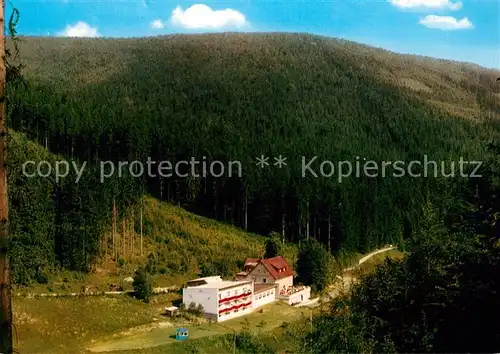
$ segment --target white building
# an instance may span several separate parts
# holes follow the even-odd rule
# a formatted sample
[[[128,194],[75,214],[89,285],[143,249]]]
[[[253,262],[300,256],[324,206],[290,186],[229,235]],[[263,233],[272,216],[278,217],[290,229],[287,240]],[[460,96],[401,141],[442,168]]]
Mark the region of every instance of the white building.
[[[270,303],[276,301],[277,297],[277,284],[254,284],[254,309],[259,307]]]
[[[187,283],[187,287],[183,289],[183,302],[187,309],[193,302],[196,306],[200,304],[203,306],[205,316],[209,317],[219,322],[244,315],[250,313],[254,307],[254,285],[252,280],[232,281],[222,280],[220,276],[213,276],[192,280]]]
[[[260,285],[275,285],[275,298],[286,302],[291,305],[308,301],[310,298],[310,287],[304,286],[294,286],[294,278],[295,272],[282,256],[278,256],[272,258],[266,259],[248,258],[245,262],[243,271],[237,274],[237,279],[242,280],[253,280],[255,283],[255,295]],[[262,299],[256,297],[256,303]]]

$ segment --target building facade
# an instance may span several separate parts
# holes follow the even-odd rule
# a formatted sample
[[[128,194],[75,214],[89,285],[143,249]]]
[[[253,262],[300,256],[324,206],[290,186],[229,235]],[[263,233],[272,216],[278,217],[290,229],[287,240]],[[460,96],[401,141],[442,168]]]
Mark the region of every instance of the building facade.
[[[267,259],[262,259],[250,258],[245,261],[244,270],[237,274],[237,279],[244,280],[252,280],[255,284],[256,290],[260,285],[275,284],[275,297],[290,304],[295,304],[305,302],[310,299],[310,287],[302,286],[294,286],[294,278],[295,272],[282,256],[278,256]],[[257,295],[255,302],[261,300]]]
[[[220,276],[197,279],[187,282],[187,287],[183,289],[183,302],[187,309],[192,302],[197,307],[200,303],[203,307],[205,316],[213,319],[219,322],[247,314],[253,310],[254,304],[254,285],[252,280],[232,281],[222,280]]]
[[[254,309],[273,302],[277,300],[277,284],[254,284]]]
[[[257,284],[266,284],[270,283],[278,285],[278,291],[281,291],[293,285],[293,278],[295,273],[292,267],[287,263],[283,257],[278,256],[267,259],[261,259],[255,262],[255,259],[247,259],[245,262],[245,271],[241,273],[238,273],[240,279],[252,280]]]

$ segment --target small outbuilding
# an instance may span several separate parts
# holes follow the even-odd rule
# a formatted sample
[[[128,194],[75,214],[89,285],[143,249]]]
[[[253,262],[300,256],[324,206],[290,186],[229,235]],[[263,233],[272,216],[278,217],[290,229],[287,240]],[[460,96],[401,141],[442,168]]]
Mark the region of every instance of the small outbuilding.
[[[166,316],[172,317],[180,315],[179,314],[179,308],[175,306],[170,306],[172,307],[167,307],[165,308],[165,312]]]

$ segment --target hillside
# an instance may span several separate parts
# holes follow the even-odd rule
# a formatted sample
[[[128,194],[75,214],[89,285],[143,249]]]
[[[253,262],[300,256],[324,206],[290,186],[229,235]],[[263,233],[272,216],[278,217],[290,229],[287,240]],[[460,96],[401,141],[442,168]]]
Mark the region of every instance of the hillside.
[[[135,204],[144,193],[182,206],[198,214],[233,224],[255,233],[283,232],[287,241],[297,241],[308,236],[317,238],[333,251],[346,250],[364,252],[384,244],[402,242],[419,222],[422,203],[429,197],[439,208],[451,203],[450,197],[462,191],[464,178],[352,177],[341,180],[301,175],[301,158],[318,156],[318,161],[355,161],[356,157],[377,161],[422,160],[424,155],[435,161],[482,160],[487,156],[485,143],[499,138],[500,87],[494,85],[498,72],[467,64],[400,55],[350,42],[309,35],[270,33],[266,34],[234,34],[180,35],[134,39],[23,38],[20,50],[27,86],[9,87],[10,126],[51,151],[81,163],[87,160],[90,172],[77,184],[69,177],[60,183],[56,195],[47,199],[45,182],[28,182],[21,177],[10,185],[15,189],[27,184],[37,192],[28,199],[39,215],[18,213],[19,237],[33,239],[22,248],[27,255],[37,241],[52,246],[57,252],[40,254],[72,270],[87,270],[100,253],[103,234],[110,223],[113,199],[125,210]],[[204,157],[209,161],[241,161],[244,172],[241,177],[161,177],[135,178],[129,173],[99,182],[99,161],[168,160],[173,162]],[[272,157],[287,156],[287,168],[256,168],[254,158],[263,154]],[[32,258],[26,261],[30,269],[23,278],[35,279],[42,266]],[[33,222],[40,223],[54,239],[34,226]],[[189,261],[179,255],[177,260],[189,268]]]

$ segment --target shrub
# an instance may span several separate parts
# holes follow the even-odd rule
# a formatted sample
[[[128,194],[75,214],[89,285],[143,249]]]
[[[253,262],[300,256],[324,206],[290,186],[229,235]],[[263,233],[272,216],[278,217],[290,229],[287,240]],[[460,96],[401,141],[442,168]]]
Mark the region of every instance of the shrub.
[[[194,313],[196,310],[196,304],[193,302],[191,302],[188,307],[188,310],[187,311],[191,313]]]
[[[204,309],[202,305],[203,304],[198,304],[198,306],[196,308],[196,312],[195,314],[199,316],[202,316],[204,313]]]
[[[39,284],[47,284],[48,282],[47,276],[43,274],[38,274],[36,279]]]
[[[135,273],[134,277],[133,286],[135,293],[136,298],[149,302],[149,299],[152,293],[152,286],[150,276],[144,268],[139,268]]]
[[[160,267],[158,270],[159,273],[163,275],[166,274],[167,274],[168,271],[166,267]]]

